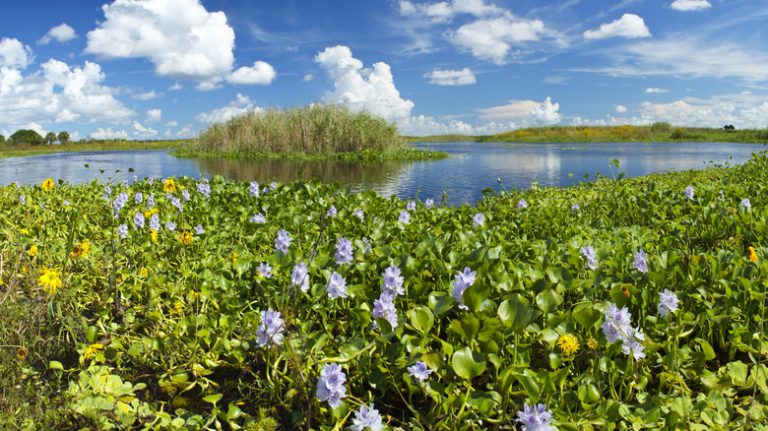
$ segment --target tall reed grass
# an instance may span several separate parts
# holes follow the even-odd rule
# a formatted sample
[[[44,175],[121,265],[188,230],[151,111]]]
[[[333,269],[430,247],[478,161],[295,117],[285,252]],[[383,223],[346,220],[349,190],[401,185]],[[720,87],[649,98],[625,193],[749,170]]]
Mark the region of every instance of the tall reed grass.
[[[216,123],[200,134],[195,150],[202,152],[248,153],[303,153],[320,154],[371,151],[384,153],[404,149],[405,144],[395,125],[381,118],[366,112],[353,113],[348,108],[337,105],[311,105],[283,110],[271,109],[264,111],[255,111],[235,117],[224,123]]]

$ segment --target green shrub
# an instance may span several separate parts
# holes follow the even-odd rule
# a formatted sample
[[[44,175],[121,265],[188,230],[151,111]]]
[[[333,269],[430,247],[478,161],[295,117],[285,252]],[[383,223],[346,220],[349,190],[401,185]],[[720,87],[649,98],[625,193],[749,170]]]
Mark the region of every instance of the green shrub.
[[[683,139],[685,138],[686,134],[685,130],[681,128],[675,128],[672,132],[670,136],[670,139],[676,140]]]
[[[5,138],[1,133],[0,135],[0,144],[4,143],[6,139]]]
[[[283,110],[270,109],[266,111],[252,112],[235,117],[224,123],[215,124],[200,134],[196,149],[204,152],[287,153],[324,153],[357,152],[367,150],[385,152],[403,148],[403,140],[400,136],[395,125],[367,112],[352,113],[347,107],[335,105],[314,105]]]
[[[23,129],[16,132],[10,136],[9,140],[14,144],[20,144],[39,145],[43,144],[44,140],[42,136],[33,130]]]
[[[666,122],[655,122],[650,127],[652,132],[666,132],[670,131],[672,127],[670,123]]]

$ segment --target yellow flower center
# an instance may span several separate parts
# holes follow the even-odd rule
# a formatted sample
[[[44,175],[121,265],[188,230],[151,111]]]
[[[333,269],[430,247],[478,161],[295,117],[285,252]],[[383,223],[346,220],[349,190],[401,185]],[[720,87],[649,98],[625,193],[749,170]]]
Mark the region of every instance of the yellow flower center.
[[[564,334],[559,337],[556,344],[564,355],[567,357],[572,355],[578,352],[580,347],[578,339],[574,336],[570,334]]]
[[[60,271],[54,269],[44,268],[42,275],[38,278],[38,282],[45,292],[53,295],[62,285],[62,281],[60,275]]]

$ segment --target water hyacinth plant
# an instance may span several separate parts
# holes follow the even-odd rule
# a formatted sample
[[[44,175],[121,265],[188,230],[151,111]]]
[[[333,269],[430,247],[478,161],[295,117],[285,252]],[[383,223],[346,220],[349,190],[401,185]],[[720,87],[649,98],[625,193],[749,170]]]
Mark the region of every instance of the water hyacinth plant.
[[[3,223],[0,299],[5,324],[0,326],[0,367],[5,373],[0,386],[0,429],[130,429],[150,426],[161,429],[241,429],[293,429],[325,431],[382,425],[391,430],[478,429],[760,429],[768,402],[764,313],[765,191],[757,185],[768,182],[768,157],[758,156],[746,165],[628,179],[602,179],[565,189],[545,188],[489,194],[474,206],[428,208],[427,202],[410,214],[410,225],[396,226],[404,201],[310,182],[260,186],[258,198],[251,196],[250,184],[214,177],[205,182],[213,192],[206,198],[195,178],[114,183],[103,201],[105,183],[57,184],[49,192],[34,186],[0,186],[0,213]],[[192,194],[180,213],[163,188],[173,183],[171,196],[183,201],[183,189]],[[275,245],[281,229],[292,239],[283,253]],[[115,220],[113,202],[123,192],[129,197]],[[696,187],[695,205],[681,193],[691,183]],[[257,213],[270,214],[269,224],[248,222]],[[737,208],[744,195],[751,199],[750,211]],[[473,225],[477,213],[487,215],[482,229]],[[335,219],[325,217],[332,203],[339,211]],[[146,226],[137,229],[133,219],[141,213]],[[536,202],[519,212],[518,201]]]
[[[319,401],[327,401],[330,407],[336,408],[341,405],[342,398],[346,397],[347,388],[344,385],[346,381],[346,375],[338,364],[330,363],[323,366],[320,376],[317,383],[316,392],[316,396]]]

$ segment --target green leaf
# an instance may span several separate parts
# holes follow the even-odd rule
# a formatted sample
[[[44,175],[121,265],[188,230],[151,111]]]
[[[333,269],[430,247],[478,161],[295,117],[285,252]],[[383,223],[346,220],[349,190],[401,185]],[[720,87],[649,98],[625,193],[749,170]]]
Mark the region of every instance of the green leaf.
[[[208,403],[215,404],[220,400],[222,399],[223,395],[224,394],[218,393],[214,393],[216,394],[211,394],[204,397],[203,396],[203,401],[207,402]]]
[[[462,297],[463,302],[471,311],[475,312],[479,310],[482,302],[488,298],[490,293],[490,286],[480,280],[464,291]]]
[[[525,373],[513,373],[514,376],[518,381],[524,388],[528,396],[531,400],[531,402],[535,403],[539,400],[541,393],[541,387],[535,376],[529,375]]]
[[[556,292],[552,289],[546,289],[538,294],[536,297],[536,302],[538,307],[543,311],[548,313],[552,311],[563,302],[562,297]]]
[[[747,377],[749,369],[747,365],[740,361],[734,361],[736,362],[731,362],[726,365],[726,368],[729,376],[733,385],[742,387],[746,385]]]
[[[499,307],[497,312],[499,317],[504,324],[505,325],[516,331],[521,331],[528,325],[533,318],[532,312],[527,299],[518,294],[514,294],[511,299],[502,302]]]
[[[64,370],[63,364],[59,361],[51,360],[53,361],[49,361],[48,368],[48,369],[55,370]]]
[[[486,369],[486,362],[484,357],[482,354],[472,352],[468,347],[455,352],[452,359],[453,370],[462,378],[469,380],[482,374]]]
[[[705,340],[700,338],[696,338],[695,341],[697,341],[700,346],[705,359],[706,360],[712,360],[716,358],[716,355],[711,345]]]
[[[407,312],[411,324],[415,329],[423,334],[427,334],[432,328],[434,324],[434,317],[431,311],[426,306],[417,306]]]
[[[593,328],[600,321],[601,313],[594,308],[593,304],[589,303],[580,303],[573,308],[572,315],[575,321],[579,324],[588,329]]]

